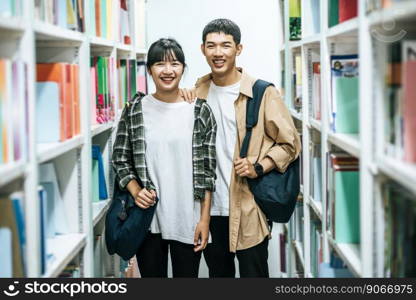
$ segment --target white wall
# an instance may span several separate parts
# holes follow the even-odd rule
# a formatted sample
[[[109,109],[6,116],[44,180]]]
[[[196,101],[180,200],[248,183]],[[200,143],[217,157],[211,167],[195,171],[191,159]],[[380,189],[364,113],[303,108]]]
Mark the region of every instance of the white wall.
[[[188,69],[182,81],[181,86],[186,87],[194,86],[195,80],[210,71],[205,59],[200,50],[200,46],[202,42],[202,31],[205,25],[210,21],[217,18],[229,18],[238,24],[242,33],[242,42],[244,49],[237,61],[237,65],[243,67],[252,75],[278,84],[281,75],[280,71],[279,50],[282,40],[278,0],[260,0],[256,1],[250,0],[147,0],[147,37],[148,47],[153,42],[162,37],[173,37],[182,45],[188,65]],[[150,85],[150,91],[153,91],[153,85]]]
[[[280,82],[281,70],[279,58],[279,49],[282,43],[282,32],[278,0],[147,0],[147,35],[148,47],[153,42],[162,37],[173,37],[181,44],[184,50],[188,68],[181,82],[181,87],[192,87],[197,79],[210,71],[205,59],[200,50],[200,46],[202,42],[202,31],[205,25],[210,21],[217,18],[229,18],[238,24],[242,33],[243,52],[237,60],[237,65],[242,67],[253,76],[273,82],[276,86]],[[274,233],[269,248],[269,268],[271,277],[275,277],[279,274],[277,270],[278,264],[278,236]],[[201,266],[200,275],[204,277],[208,275],[205,262]],[[153,83],[149,79],[149,91],[154,92]]]

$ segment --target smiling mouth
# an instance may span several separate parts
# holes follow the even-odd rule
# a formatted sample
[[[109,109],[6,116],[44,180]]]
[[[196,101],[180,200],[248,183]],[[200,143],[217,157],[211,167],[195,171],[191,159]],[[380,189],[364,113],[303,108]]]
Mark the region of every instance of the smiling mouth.
[[[161,77],[163,78],[159,78],[165,83],[171,83],[175,80],[174,79],[173,77]]]
[[[215,59],[217,60],[213,60],[213,63],[216,68],[220,68],[224,66],[225,62],[225,60],[219,59]]]

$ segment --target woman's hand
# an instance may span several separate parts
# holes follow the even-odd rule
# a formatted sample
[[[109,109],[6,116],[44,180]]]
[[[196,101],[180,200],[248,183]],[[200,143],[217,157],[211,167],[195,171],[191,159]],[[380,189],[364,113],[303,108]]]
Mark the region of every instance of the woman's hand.
[[[153,190],[148,191],[145,187],[138,192],[134,198],[135,198],[135,201],[136,205],[143,209],[146,209],[152,206],[156,203],[156,192]]]
[[[194,252],[197,252],[202,250],[206,248],[208,242],[209,234],[209,221],[206,221],[200,220],[197,225],[195,230],[194,239]]]
[[[195,88],[189,89],[185,89],[185,88],[183,89],[179,89],[179,92],[181,96],[184,100],[185,101],[189,103],[193,103],[196,99],[196,92]]]

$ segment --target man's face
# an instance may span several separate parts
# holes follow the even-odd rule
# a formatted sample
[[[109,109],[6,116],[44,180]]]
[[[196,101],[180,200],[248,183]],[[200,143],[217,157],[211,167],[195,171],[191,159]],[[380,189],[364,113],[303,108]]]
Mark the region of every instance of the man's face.
[[[242,48],[242,44],[236,45],[232,35],[229,35],[221,32],[219,33],[209,33],[206,37],[205,43],[201,45],[201,49],[211,69],[212,73],[216,75],[223,76],[229,73],[235,66],[236,56],[240,55]]]

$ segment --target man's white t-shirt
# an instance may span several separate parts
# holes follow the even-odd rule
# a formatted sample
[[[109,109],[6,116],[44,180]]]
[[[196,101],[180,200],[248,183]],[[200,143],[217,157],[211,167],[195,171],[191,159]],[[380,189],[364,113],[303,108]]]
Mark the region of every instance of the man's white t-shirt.
[[[145,130],[146,152],[146,162],[150,178],[156,187],[156,192],[159,199],[151,226],[151,233],[161,233],[163,239],[174,240],[193,245],[195,228],[200,218],[200,201],[194,200],[193,187],[192,138],[193,140],[194,114],[195,104],[190,104],[186,102],[166,103],[156,99],[151,94],[142,98],[142,105]]]
[[[207,102],[210,106],[215,117],[217,125],[216,146],[216,154],[217,162],[216,173],[217,177],[216,184],[216,190],[212,196],[212,201],[211,216],[229,216],[229,190],[233,161],[234,150],[237,139],[237,132],[235,111],[234,102],[238,99],[240,88],[240,81],[230,86],[218,86],[211,82],[207,98]]]

